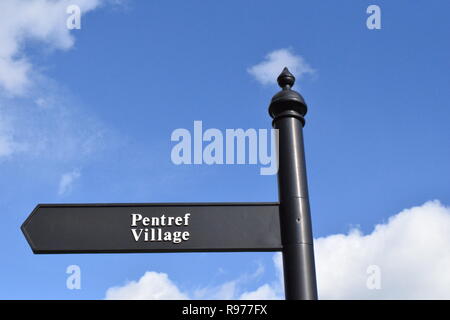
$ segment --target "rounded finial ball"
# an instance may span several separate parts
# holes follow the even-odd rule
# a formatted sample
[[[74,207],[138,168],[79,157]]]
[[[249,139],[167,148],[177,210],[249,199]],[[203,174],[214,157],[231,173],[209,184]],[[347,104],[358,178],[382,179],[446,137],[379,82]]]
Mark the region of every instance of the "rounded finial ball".
[[[290,72],[286,66],[278,77],[277,80],[277,81],[279,85],[281,88],[286,88],[284,87],[289,86],[289,88],[293,86],[295,82],[295,78]]]

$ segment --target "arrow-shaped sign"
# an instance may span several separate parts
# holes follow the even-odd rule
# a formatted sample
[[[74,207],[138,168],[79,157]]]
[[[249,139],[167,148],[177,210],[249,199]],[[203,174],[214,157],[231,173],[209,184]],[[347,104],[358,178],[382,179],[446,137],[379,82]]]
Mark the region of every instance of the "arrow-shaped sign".
[[[121,253],[144,252],[182,252],[205,251],[277,251],[282,250],[279,217],[279,205],[275,203],[199,203],[181,204],[41,204],[36,207],[22,226],[22,230],[34,253]]]

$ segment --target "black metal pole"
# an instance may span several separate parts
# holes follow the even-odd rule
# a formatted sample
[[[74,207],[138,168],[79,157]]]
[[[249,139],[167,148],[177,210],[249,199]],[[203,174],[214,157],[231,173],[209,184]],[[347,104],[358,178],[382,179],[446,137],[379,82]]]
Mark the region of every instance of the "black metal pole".
[[[313,244],[313,239],[307,182],[303,138],[304,116],[308,109],[302,96],[291,88],[296,80],[286,67],[277,80],[282,90],[273,97],[268,111],[273,120],[273,127],[279,130],[279,160],[278,183],[280,207],[280,221],[283,249],[283,257],[285,294],[286,300],[317,300],[317,291]]]

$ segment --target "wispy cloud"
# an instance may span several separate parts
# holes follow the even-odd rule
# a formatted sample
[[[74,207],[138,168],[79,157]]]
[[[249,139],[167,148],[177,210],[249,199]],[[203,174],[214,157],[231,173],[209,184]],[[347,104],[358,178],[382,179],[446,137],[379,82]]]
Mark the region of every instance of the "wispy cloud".
[[[70,172],[65,173],[61,175],[60,181],[59,184],[58,193],[59,195],[63,195],[70,191],[75,180],[79,179],[81,175],[80,171],[79,169],[75,169]]]
[[[294,54],[291,49],[280,49],[273,51],[266,55],[265,60],[247,69],[250,74],[254,76],[257,81],[264,85],[276,83],[276,79],[283,69],[284,67],[288,67],[291,72],[298,78],[302,77],[306,74],[315,74],[316,72],[305,60],[302,56]]]
[[[72,97],[53,82],[47,79],[45,89],[37,90],[30,94],[30,98],[24,99],[11,99],[0,96],[0,160],[22,158],[46,159],[51,162],[70,162],[76,160],[86,160],[91,155],[104,149],[106,142],[106,136],[110,130],[83,107],[81,103]]]
[[[391,217],[386,223],[375,226],[372,233],[364,235],[358,230],[352,230],[347,234],[338,234],[316,239],[315,244],[316,265],[318,281],[319,298],[324,299],[450,299],[450,253],[448,249],[450,241],[450,207],[445,207],[437,201],[431,201],[422,205],[405,210]],[[220,299],[282,299],[282,264],[281,253],[276,253],[273,260],[277,271],[277,281],[263,284],[253,291],[243,291],[242,282],[239,278],[217,286],[194,290],[194,294],[183,293],[183,298]],[[380,289],[370,289],[367,284],[369,278],[368,267],[375,265],[380,269]],[[134,294],[133,286],[124,285],[126,295],[117,298],[150,298]],[[139,292],[152,291],[156,290],[152,282],[147,282],[139,288]],[[172,288],[173,293],[180,290]]]
[[[261,297],[264,295],[263,299],[277,299],[278,295],[281,291],[277,283],[269,284],[264,285],[264,289],[260,287],[254,291],[247,291],[246,287],[250,284],[257,282],[264,273],[265,269],[263,264],[258,264],[258,266],[254,272],[241,274],[237,278],[215,286],[208,286],[194,290],[190,295],[191,299],[225,300],[236,299],[252,299],[253,296],[257,296]],[[270,293],[266,288],[266,287],[270,287]]]
[[[7,119],[5,119],[5,116],[0,113],[0,159],[8,157],[12,155],[18,149],[15,142],[14,143],[13,133],[12,135],[13,130],[10,126]]]

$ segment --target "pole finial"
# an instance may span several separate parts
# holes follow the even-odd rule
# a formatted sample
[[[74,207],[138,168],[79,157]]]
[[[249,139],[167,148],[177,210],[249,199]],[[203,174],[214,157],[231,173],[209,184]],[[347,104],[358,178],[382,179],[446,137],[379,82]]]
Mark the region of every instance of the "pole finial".
[[[297,92],[291,89],[295,82],[295,77],[286,66],[278,77],[277,81],[282,90],[275,94],[272,99],[269,108],[269,114],[274,120],[281,117],[290,116],[298,118],[304,125],[304,117],[307,112],[307,106],[302,96]]]
[[[290,88],[294,85],[295,81],[295,77],[294,76],[289,70],[286,66],[280,74],[277,79],[278,84],[281,88],[285,89],[289,89]]]

